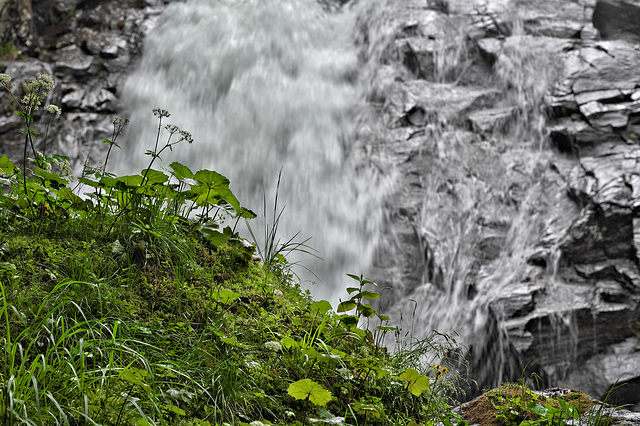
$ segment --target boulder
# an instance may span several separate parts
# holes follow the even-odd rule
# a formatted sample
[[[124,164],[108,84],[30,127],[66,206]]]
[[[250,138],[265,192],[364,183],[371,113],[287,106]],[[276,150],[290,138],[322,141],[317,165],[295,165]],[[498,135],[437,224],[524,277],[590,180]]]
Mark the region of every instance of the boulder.
[[[599,31],[603,39],[620,39],[636,43],[640,40],[640,3],[636,0],[598,0],[593,11],[593,24]]]
[[[421,9],[412,2],[385,11],[393,20],[377,32],[393,35],[393,47],[384,58],[384,72],[376,73],[376,118],[387,127],[379,130],[375,151],[387,152],[375,158],[382,170],[394,170],[399,189],[388,201],[390,212],[375,278],[394,289],[385,300],[384,312],[397,317],[408,297],[416,302],[415,319],[424,330],[456,331],[469,350],[470,376],[482,386],[495,385],[535,372],[542,377],[545,385],[579,386],[589,364],[604,365],[605,353],[620,356],[615,347],[635,338],[631,327],[640,319],[640,184],[638,139],[640,134],[640,51],[627,38],[614,39],[603,23],[603,3],[595,0],[573,1],[460,2],[451,0],[446,9],[431,3]],[[620,390],[619,398],[634,404],[640,401],[633,377],[624,376],[628,391]],[[598,396],[614,385],[609,373],[588,369],[596,379]],[[630,371],[640,371],[640,362],[629,354],[617,359],[631,363]]]
[[[568,2],[561,0],[549,0],[545,1],[527,0],[516,0],[514,6],[518,18],[522,20],[525,32],[532,35],[567,39],[576,38],[580,38],[581,31],[590,22],[593,11],[593,1],[576,1]]]

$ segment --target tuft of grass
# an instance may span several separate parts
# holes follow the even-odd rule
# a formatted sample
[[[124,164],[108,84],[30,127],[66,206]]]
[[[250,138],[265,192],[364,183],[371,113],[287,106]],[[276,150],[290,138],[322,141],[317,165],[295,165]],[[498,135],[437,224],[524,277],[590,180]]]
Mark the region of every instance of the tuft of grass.
[[[559,426],[570,424],[584,426],[606,426],[611,424],[613,415],[608,409],[607,399],[610,394],[603,401],[599,401],[579,391],[568,390],[559,392],[549,393],[531,390],[522,379],[519,383],[506,383],[499,387],[486,392],[471,402],[464,405],[461,410],[462,418],[471,423],[483,426]]]

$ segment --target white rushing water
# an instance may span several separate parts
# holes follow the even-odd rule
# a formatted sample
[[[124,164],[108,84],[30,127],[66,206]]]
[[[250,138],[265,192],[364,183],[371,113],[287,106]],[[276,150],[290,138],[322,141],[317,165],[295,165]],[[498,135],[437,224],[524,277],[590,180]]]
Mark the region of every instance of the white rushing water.
[[[380,239],[382,257],[398,258],[393,249],[397,235],[380,235],[383,202],[398,189],[402,165],[394,163],[389,130],[379,114],[395,83],[404,79],[395,77],[387,61],[397,47],[396,11],[407,6],[394,0],[363,0],[337,14],[325,11],[316,0],[189,0],[168,6],[158,26],[147,36],[141,62],[124,86],[123,99],[132,124],[128,131],[118,173],[135,173],[146,167],[150,158],[142,154],[153,146],[158,125],[150,110],[157,108],[168,109],[172,115],[168,122],[192,133],[195,142],[164,154],[161,168],[176,160],[195,170],[206,168],[227,176],[240,202],[263,218],[263,198],[266,194],[269,223],[278,175],[283,170],[278,202],[285,207],[278,234],[284,241],[300,232],[295,241],[308,240],[322,260],[294,253],[288,260],[301,263],[324,281],[314,286],[315,276],[296,269],[315,296],[335,302],[346,295],[347,273],[368,275]],[[419,172],[423,199],[416,222],[412,223],[439,269],[436,278],[425,260],[423,280],[407,290],[401,277],[388,279],[397,294],[387,313],[403,328],[422,338],[433,330],[458,334],[461,342],[475,350],[477,378],[482,383],[500,383],[509,372],[509,342],[501,325],[499,297],[514,283],[525,282],[526,257],[543,233],[554,198],[547,190],[544,173],[548,159],[542,100],[557,71],[557,62],[545,52],[539,41],[524,34],[520,19],[514,11],[512,32],[493,68],[492,86],[503,95],[497,107],[512,108],[516,117],[507,134],[494,134],[488,143],[477,138],[465,128],[443,120],[426,124],[431,156]],[[434,75],[427,77],[442,95],[422,100],[425,106],[445,105],[449,93],[455,91],[471,60],[465,46],[467,36],[462,27],[447,26],[434,53]],[[575,357],[575,322],[563,315],[550,326],[569,330],[570,339],[552,344],[568,354],[567,364]],[[479,269],[476,261],[492,238],[502,246],[498,255]],[[251,226],[262,236],[265,221],[258,219]],[[555,273],[548,272],[550,286],[554,284]],[[376,106],[366,111],[365,98]]]
[[[173,115],[165,121],[192,133],[195,143],[180,145],[163,155],[165,167],[173,161],[179,161],[195,171],[201,169],[215,170],[230,179],[232,189],[242,204],[263,217],[263,197],[265,193],[270,217],[279,170],[283,168],[278,204],[285,207],[278,233],[284,242],[299,232],[296,242],[311,237],[308,243],[323,260],[294,255],[288,260],[301,262],[323,281],[314,286],[308,283],[318,280],[300,268],[296,269],[316,296],[336,301],[348,280],[344,273],[366,273],[374,249],[379,212],[374,172],[358,159],[358,151],[352,136],[354,123],[361,104],[355,82],[357,59],[352,41],[353,18],[347,13],[333,14],[326,11],[314,0],[191,0],[168,6],[159,24],[147,37],[139,67],[126,81],[122,96],[131,122],[119,161],[120,172],[135,173],[144,168],[150,159],[142,154],[154,145],[157,123],[150,110],[156,108],[166,109]],[[258,235],[264,235],[263,223],[258,219],[251,225]]]

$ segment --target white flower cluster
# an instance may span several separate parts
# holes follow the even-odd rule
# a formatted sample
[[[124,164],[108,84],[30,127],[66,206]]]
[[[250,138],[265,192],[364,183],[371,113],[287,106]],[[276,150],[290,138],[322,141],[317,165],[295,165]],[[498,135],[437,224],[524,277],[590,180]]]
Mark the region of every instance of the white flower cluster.
[[[54,86],[54,82],[53,78],[45,74],[39,74],[35,80],[27,80],[26,85],[26,91],[27,93],[23,98],[21,102],[25,105],[32,108],[32,110],[37,110],[41,103],[48,96],[49,92]]]
[[[54,171],[53,166],[57,166],[58,171],[57,174],[64,179],[73,180],[74,178],[74,172],[71,166],[68,158],[61,156],[54,156],[54,157],[42,163],[42,167],[44,171],[50,172]],[[38,158],[45,158],[41,152],[37,152]]]
[[[61,115],[61,110],[58,106],[51,104],[50,104],[46,106],[45,105],[44,110],[52,114],[59,116]]]
[[[269,350],[273,352],[278,352],[282,351],[282,346],[279,342],[275,341],[267,341],[269,342],[265,342],[264,346]]]

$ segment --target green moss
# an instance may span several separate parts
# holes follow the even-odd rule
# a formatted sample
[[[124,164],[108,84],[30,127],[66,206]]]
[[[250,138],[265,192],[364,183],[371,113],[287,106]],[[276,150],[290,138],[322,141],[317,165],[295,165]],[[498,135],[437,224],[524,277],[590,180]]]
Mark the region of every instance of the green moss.
[[[4,60],[11,61],[18,59],[20,55],[19,49],[11,42],[5,43],[0,43],[0,60]],[[1,17],[1,10],[0,15]]]

